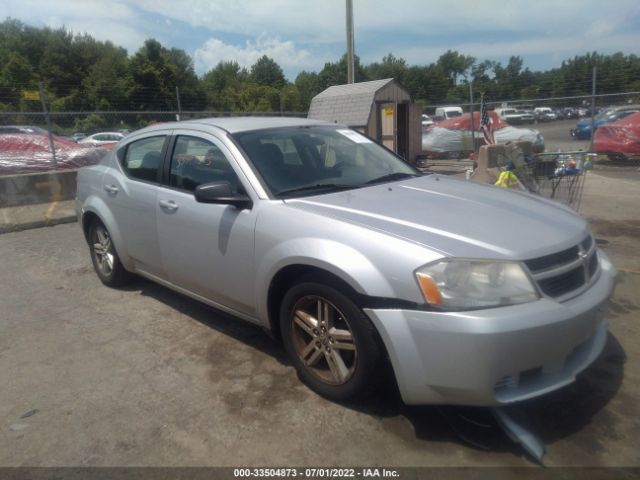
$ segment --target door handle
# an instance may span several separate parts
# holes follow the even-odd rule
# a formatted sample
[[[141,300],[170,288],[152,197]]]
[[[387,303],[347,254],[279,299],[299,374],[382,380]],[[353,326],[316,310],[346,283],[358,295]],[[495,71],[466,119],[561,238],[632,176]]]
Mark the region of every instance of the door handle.
[[[178,206],[174,201],[170,200],[160,200],[159,203],[160,207],[169,212],[173,212],[177,210]]]
[[[118,193],[119,189],[114,185],[104,185],[104,190],[109,193],[114,195]]]

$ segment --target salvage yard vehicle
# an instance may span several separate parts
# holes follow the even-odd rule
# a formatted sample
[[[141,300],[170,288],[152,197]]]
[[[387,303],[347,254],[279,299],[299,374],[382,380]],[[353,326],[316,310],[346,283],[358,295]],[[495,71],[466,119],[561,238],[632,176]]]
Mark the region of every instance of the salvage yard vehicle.
[[[472,152],[474,144],[484,143],[484,136],[480,130],[480,112],[474,112],[474,119],[473,123],[475,131],[472,138],[471,131],[471,116],[467,113],[453,119],[441,121],[422,133],[422,153],[432,158],[460,158]],[[492,121],[496,143],[503,143],[523,141],[531,142],[533,151],[539,153],[545,150],[544,138],[538,130],[527,128],[515,127],[508,124],[493,111],[489,111],[488,115]]]
[[[624,161],[631,157],[640,157],[640,112],[636,112],[615,121],[601,125],[595,132],[594,136],[593,149],[595,153],[607,155],[610,160],[619,161]]]
[[[435,113],[436,116],[442,116],[445,120],[461,116],[463,112],[462,108],[458,106],[446,106],[444,107],[440,107],[436,108]]]
[[[88,144],[94,146],[104,146],[113,145],[122,139],[125,135],[119,132],[100,132],[92,135],[81,138],[78,142],[80,144]]]
[[[500,118],[506,122],[511,125],[518,125],[523,123],[523,117],[522,112],[517,110],[514,108],[496,108],[495,112]]]
[[[614,288],[615,268],[593,240],[587,222],[565,207],[531,195],[420,172],[388,150],[346,126],[306,119],[244,117],[207,119],[162,124],[136,131],[119,143],[100,164],[79,170],[76,209],[97,275],[106,286],[121,286],[133,272],[268,330],[281,341],[301,380],[316,392],[335,401],[367,395],[383,382],[389,365],[406,404],[504,405],[542,395],[568,384],[600,354],[607,338],[607,324],[601,313]]]
[[[535,115],[537,120],[541,122],[552,121],[557,119],[556,113],[549,107],[536,107],[534,110]]]
[[[72,140],[53,134],[52,139],[56,154],[56,164],[53,163],[50,140],[48,132],[40,127],[30,126],[8,126],[4,129],[0,126],[0,175],[8,175],[51,171],[55,169],[73,169],[98,163],[107,151],[103,148],[80,145]]]
[[[630,106],[618,107],[614,107],[604,110],[595,117],[593,123],[593,127],[595,131],[600,127],[625,118],[626,117],[640,111],[640,105],[628,105]],[[591,138],[592,132],[592,122],[590,118],[586,118],[578,121],[575,128],[570,131],[571,136],[578,139],[587,139]]]

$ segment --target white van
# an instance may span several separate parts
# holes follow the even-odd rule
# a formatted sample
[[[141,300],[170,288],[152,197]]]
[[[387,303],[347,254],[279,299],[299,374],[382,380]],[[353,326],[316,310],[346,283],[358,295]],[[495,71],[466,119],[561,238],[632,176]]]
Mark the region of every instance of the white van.
[[[444,107],[440,107],[436,108],[435,115],[438,116],[442,116],[444,119],[448,119],[460,116],[463,114],[462,108],[458,106],[448,106]]]

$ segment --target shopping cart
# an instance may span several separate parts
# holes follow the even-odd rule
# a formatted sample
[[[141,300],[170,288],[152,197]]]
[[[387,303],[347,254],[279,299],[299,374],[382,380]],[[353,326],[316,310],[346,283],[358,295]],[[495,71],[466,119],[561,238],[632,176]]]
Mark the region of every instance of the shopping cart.
[[[578,211],[582,197],[587,171],[592,167],[594,155],[581,151],[539,153],[529,156],[514,151],[505,167],[511,169],[516,176],[522,188],[528,191],[562,203]]]

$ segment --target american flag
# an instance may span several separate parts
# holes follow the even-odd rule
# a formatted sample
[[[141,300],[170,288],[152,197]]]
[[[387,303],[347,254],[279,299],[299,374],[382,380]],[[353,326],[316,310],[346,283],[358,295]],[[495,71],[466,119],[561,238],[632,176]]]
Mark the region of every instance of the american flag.
[[[489,115],[486,105],[484,101],[484,95],[481,96],[480,125],[480,130],[482,131],[484,138],[486,144],[495,144],[496,142],[493,127],[493,121]]]

